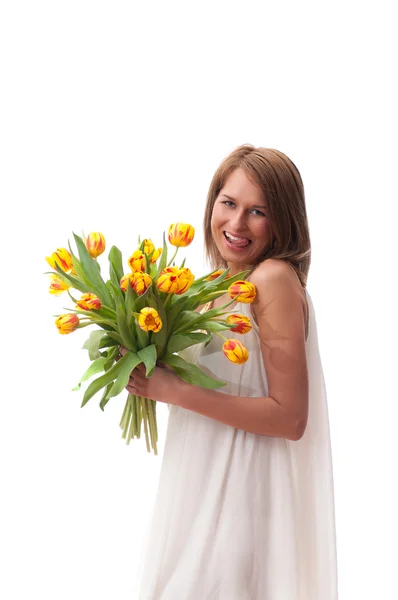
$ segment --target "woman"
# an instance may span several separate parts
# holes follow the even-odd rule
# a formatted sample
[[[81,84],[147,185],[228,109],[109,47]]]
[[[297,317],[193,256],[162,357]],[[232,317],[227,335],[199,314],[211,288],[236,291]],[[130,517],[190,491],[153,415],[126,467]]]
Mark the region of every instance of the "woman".
[[[318,347],[314,310],[306,285],[310,262],[310,244],[303,185],[299,172],[287,156],[276,150],[243,145],[231,153],[218,168],[210,185],[204,221],[206,251],[212,268],[229,267],[231,275],[250,269],[249,280],[256,286],[257,296],[251,305],[239,303],[228,310],[251,317],[252,330],[243,337],[250,358],[241,367],[228,362],[221,351],[223,341],[216,336],[207,346],[200,344],[185,350],[184,358],[199,365],[209,375],[227,382],[221,391],[203,389],[185,382],[168,369],[160,368],[148,380],[142,367],[134,370],[127,389],[132,393],[168,403],[170,411],[161,472],[151,528],[144,555],[140,600],[337,600],[337,580],[333,478],[326,393]],[[213,307],[223,304],[229,298],[221,297],[213,302]]]

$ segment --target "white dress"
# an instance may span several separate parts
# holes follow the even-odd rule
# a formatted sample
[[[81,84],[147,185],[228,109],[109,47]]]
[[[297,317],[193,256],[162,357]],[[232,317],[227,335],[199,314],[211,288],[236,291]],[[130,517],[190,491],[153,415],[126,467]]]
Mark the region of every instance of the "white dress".
[[[306,290],[309,312],[309,322],[306,350],[309,379],[309,416],[306,431],[298,442],[246,432],[178,406],[169,405],[169,417],[158,489],[148,536],[141,561],[141,584],[139,600],[337,600],[337,569],[333,477],[327,400],[319,351],[314,310],[310,296]],[[249,350],[249,360],[243,365],[231,364],[220,351],[223,341],[216,335],[207,347],[200,343],[184,351],[184,358],[198,365],[210,375],[227,382],[226,386],[220,390],[228,394],[247,396],[268,396],[267,380],[260,349],[258,328],[252,319],[253,330],[239,338]],[[251,316],[250,305],[239,303],[232,310]],[[224,332],[226,337],[239,337],[231,332]]]

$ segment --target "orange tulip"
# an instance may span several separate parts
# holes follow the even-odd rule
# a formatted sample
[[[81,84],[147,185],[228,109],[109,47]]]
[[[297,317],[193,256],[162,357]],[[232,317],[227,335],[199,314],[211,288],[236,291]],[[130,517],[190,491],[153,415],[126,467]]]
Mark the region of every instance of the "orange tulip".
[[[136,250],[130,257],[128,260],[128,263],[130,267],[133,272],[138,271],[145,271],[146,264],[145,255],[140,250]]]
[[[227,359],[236,364],[241,364],[245,363],[248,359],[248,353],[247,348],[239,341],[234,339],[230,339],[224,343],[222,348],[225,356],[227,357]]]
[[[135,291],[139,296],[145,293],[146,291],[152,283],[152,278],[148,274],[144,272],[136,271],[130,277],[130,284]]]
[[[69,284],[64,282],[58,275],[54,275],[50,276],[51,281],[49,288],[49,292],[56,295],[62,293],[70,288]]]
[[[130,282],[131,274],[127,274],[122,277],[120,281],[120,287],[122,291],[126,292],[129,284]]]
[[[256,295],[256,289],[254,285],[248,281],[240,280],[232,284],[228,289],[228,293],[231,299],[235,299],[237,302],[248,303],[252,303]]]
[[[185,247],[189,245],[193,241],[195,230],[191,225],[183,223],[178,223],[170,225],[168,232],[168,238],[171,245],[178,247]]]
[[[77,307],[83,310],[99,310],[102,305],[100,299],[96,295],[89,293],[84,293],[76,304]]]
[[[157,311],[150,307],[144,307],[140,312],[138,319],[138,323],[141,329],[145,331],[149,331],[158,332],[162,327],[162,322]]]
[[[46,257],[46,260],[50,266],[54,269],[56,264],[60,267],[63,271],[68,272],[73,268],[72,258],[68,250],[64,248],[58,248],[50,257]]]
[[[252,328],[250,318],[245,316],[241,314],[231,314],[226,318],[226,323],[234,326],[232,330],[234,333],[243,334],[248,333]]]
[[[76,314],[70,313],[68,314],[64,314],[58,317],[55,322],[56,325],[60,334],[68,334],[76,330],[79,325],[79,318]]]
[[[102,254],[105,250],[105,239],[102,233],[97,232],[93,232],[88,235],[86,242],[86,246],[89,253],[92,258],[96,258]]]
[[[152,257],[150,261],[150,264],[155,264],[162,252],[162,248],[157,248],[153,253]]]

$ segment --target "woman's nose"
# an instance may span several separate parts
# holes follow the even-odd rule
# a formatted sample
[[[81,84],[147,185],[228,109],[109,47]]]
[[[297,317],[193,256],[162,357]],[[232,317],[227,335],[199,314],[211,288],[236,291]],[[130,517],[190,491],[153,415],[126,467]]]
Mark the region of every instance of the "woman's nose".
[[[246,228],[246,224],[245,215],[243,211],[236,211],[231,219],[230,218],[231,228],[237,233]]]

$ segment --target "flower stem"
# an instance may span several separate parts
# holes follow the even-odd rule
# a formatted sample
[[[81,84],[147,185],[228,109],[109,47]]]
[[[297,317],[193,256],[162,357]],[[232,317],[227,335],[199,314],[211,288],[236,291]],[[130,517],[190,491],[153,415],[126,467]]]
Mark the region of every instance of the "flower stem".
[[[149,453],[150,451],[149,439],[148,434],[148,414],[146,408],[145,399],[141,397],[139,397],[141,402],[142,408],[142,413],[144,425],[145,434],[147,450]]]
[[[172,257],[167,266],[168,268],[171,265],[176,256],[179,249],[179,247],[177,246],[173,256]]]

